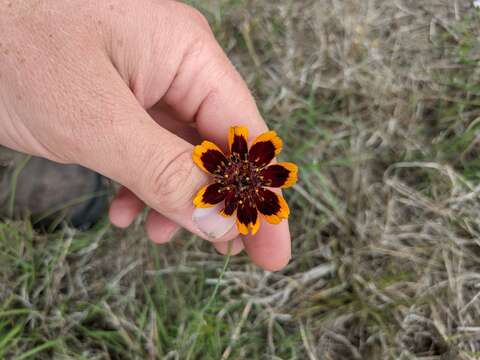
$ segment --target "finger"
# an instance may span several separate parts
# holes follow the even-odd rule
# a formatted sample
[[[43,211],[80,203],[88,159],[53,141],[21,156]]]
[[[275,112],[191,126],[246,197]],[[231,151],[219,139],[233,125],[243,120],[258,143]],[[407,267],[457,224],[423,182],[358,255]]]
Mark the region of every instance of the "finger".
[[[154,242],[158,244],[163,244],[169,242],[174,235],[180,228],[178,225],[166,217],[154,210],[150,210],[147,216],[145,225],[148,237]]]
[[[259,112],[253,97],[244,81],[235,69],[211,34],[205,32],[203,40],[192,45],[192,49],[186,53],[172,85],[165,95],[163,101],[175,111],[179,118],[187,122],[195,122],[199,133],[203,138],[214,142],[226,149],[228,129],[234,125],[243,125],[248,127],[251,139],[266,131],[267,127]]]
[[[246,252],[254,263],[266,270],[273,271],[277,271],[285,267],[291,258],[290,239],[288,224],[285,220],[278,225],[273,225],[264,221],[256,235],[253,236],[249,235],[243,238],[243,242]],[[280,245],[281,251],[277,250]]]
[[[156,123],[163,127],[165,129],[178,136],[188,142],[192,144],[196,144],[200,142],[201,138],[196,128],[190,124],[184,122],[179,120],[174,112],[167,106],[161,102],[148,110],[149,115],[154,119]]]
[[[241,238],[240,237],[233,239],[231,250],[231,255],[233,256],[237,255],[243,251],[244,247],[244,245]],[[219,253],[223,255],[227,255],[228,251],[229,242],[217,242],[213,244],[215,248]]]
[[[113,225],[123,228],[128,227],[145,207],[144,203],[130,191],[126,187],[121,187],[119,191],[113,200],[110,206],[109,216]],[[157,123],[161,126],[191,143],[198,142],[200,138],[195,128],[175,119],[171,112],[161,104],[158,105],[149,110],[148,112]],[[158,217],[162,216],[157,213]],[[168,220],[163,217],[164,221]],[[157,234],[154,238],[158,238]]]
[[[109,211],[109,218],[111,223],[116,226],[122,228],[128,227],[144,208],[144,203],[138,197],[125,187],[121,187],[111,203]]]

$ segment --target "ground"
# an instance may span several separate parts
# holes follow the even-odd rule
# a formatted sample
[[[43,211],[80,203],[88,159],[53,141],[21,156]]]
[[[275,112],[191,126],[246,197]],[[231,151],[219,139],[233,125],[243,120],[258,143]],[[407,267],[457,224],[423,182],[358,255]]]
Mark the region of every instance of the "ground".
[[[250,263],[245,254],[232,258],[219,282],[225,258],[216,254],[211,246],[186,233],[180,233],[170,245],[159,247],[147,241],[140,219],[126,231],[115,230],[105,221],[84,234],[70,229],[49,236],[34,233],[28,221],[0,221],[0,358],[31,359],[471,359],[480,358],[480,124],[480,11],[468,0],[210,0],[191,2],[206,15],[217,37],[253,91],[266,121],[286,140],[282,158],[300,165],[300,182],[285,193],[292,210],[293,257],[287,268],[277,273],[264,272]]]

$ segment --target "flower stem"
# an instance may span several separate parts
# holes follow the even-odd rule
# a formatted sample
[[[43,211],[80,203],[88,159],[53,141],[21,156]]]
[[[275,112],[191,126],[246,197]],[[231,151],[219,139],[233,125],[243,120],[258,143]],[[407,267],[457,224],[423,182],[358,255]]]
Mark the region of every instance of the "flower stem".
[[[189,349],[186,359],[189,360],[193,354],[201,328],[205,322],[204,315],[210,308],[216,298],[221,282],[228,267],[231,257],[231,252],[232,248],[233,240],[228,242],[227,252],[223,267],[213,291],[208,301],[202,309],[199,314],[198,324],[193,336],[193,340],[192,344]]]

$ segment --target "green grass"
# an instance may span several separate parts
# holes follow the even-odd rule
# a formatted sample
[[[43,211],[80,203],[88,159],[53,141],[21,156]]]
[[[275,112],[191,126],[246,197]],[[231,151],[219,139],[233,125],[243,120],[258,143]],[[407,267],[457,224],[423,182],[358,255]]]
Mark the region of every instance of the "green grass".
[[[262,356],[264,342],[248,339],[242,334],[232,343],[232,331],[249,300],[245,298],[228,303],[219,300],[213,284],[206,280],[219,278],[222,263],[227,265],[222,257],[215,256],[215,262],[208,266],[195,265],[195,258],[185,262],[185,266],[192,266],[191,270],[183,274],[175,269],[179,266],[170,263],[174,258],[165,259],[165,249],[156,247],[144,239],[140,241],[130,236],[118,237],[107,223],[87,233],[77,234],[62,233],[42,238],[37,237],[26,223],[4,222],[0,228],[0,264],[6,265],[2,268],[2,284],[9,284],[2,292],[2,302],[0,306],[0,351],[6,358],[50,358],[54,357],[81,358],[105,358],[106,354],[114,358],[163,358],[175,354],[186,359],[207,358],[218,359],[230,345],[231,357]],[[193,239],[175,246],[177,253],[181,247],[187,252],[195,245]],[[265,325],[253,327],[260,340],[266,330]],[[279,347],[286,354],[290,354],[294,340]],[[248,344],[248,355],[241,355],[243,344]],[[172,267],[173,273],[156,274]],[[211,258],[211,249],[202,253]],[[117,256],[134,251],[132,256]],[[246,318],[245,328],[252,326]],[[142,232],[138,228],[131,233]],[[284,334],[283,327],[277,329]],[[221,281],[217,286],[222,290]]]
[[[285,194],[292,209],[291,221],[293,261],[280,273],[267,273],[253,266],[245,255],[233,257],[219,282],[225,260],[207,244],[183,232],[169,244],[161,247],[148,242],[140,219],[126,231],[115,230],[105,221],[83,234],[67,229],[49,236],[35,233],[28,221],[6,220],[0,223],[0,358],[15,359],[359,359],[476,359],[480,349],[475,330],[480,322],[477,287],[480,264],[479,146],[480,14],[467,0],[414,2],[371,0],[363,2],[334,0],[273,1],[190,1],[205,13],[222,45],[249,84],[268,123],[280,133],[286,144],[281,158],[300,164],[300,182]]]

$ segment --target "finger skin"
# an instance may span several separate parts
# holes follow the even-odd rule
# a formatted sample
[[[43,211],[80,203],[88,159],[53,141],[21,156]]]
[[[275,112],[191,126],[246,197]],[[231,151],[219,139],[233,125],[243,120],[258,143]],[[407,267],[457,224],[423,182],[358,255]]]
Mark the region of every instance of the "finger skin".
[[[251,235],[243,237],[243,242],[245,250],[253,262],[265,270],[274,271],[279,271],[289,264],[291,256],[291,245],[287,221],[283,221],[279,224],[273,225],[264,221],[256,235],[252,236]]]
[[[232,244],[231,251],[231,255],[234,256],[239,254],[243,251],[244,247],[242,240],[240,237],[234,239]],[[217,242],[213,244],[215,248],[219,253],[223,255],[227,255],[228,251],[229,242]]]
[[[129,226],[139,214],[143,209],[145,205],[138,197],[125,187],[121,187],[121,188],[112,201],[109,210],[109,218],[111,223],[116,226],[120,228],[125,228]]]
[[[159,213],[154,210],[150,210],[147,216],[145,225],[148,237],[154,242],[158,244],[164,244],[170,241],[175,234],[180,228],[177,224],[167,218],[163,215]]]
[[[122,186],[110,205],[109,216],[111,223],[116,226],[122,228],[128,227],[139,214],[145,206],[143,203],[133,192]],[[195,143],[201,140],[195,128],[174,118],[174,115],[166,108],[163,105],[159,104],[148,111],[150,115],[155,121],[159,125],[189,142],[190,143]]]
[[[153,118],[155,122],[172,133],[180,137],[186,141],[191,144],[199,144],[202,140],[196,128],[194,123],[187,123],[179,120],[174,110],[170,108],[162,103],[159,103],[153,107],[148,110],[149,115]]]

